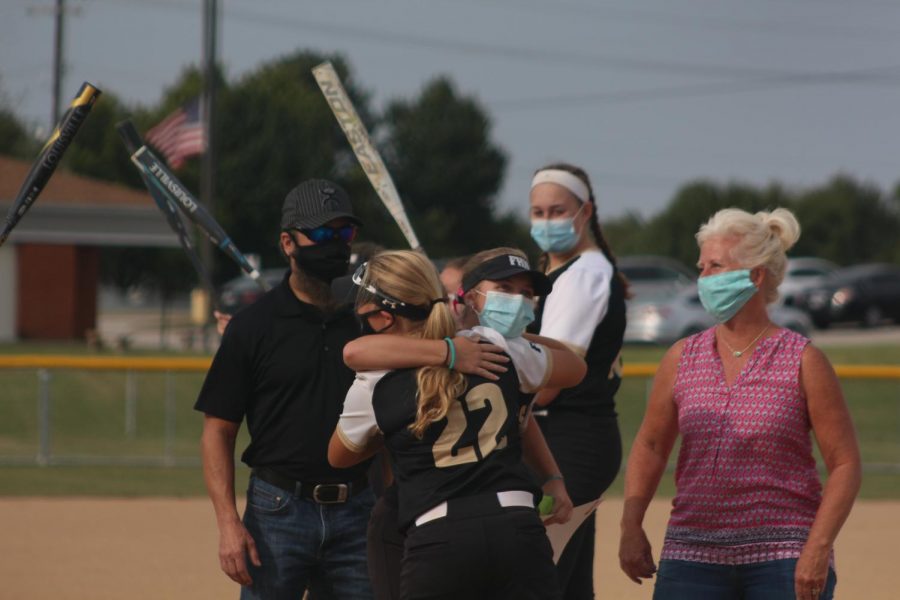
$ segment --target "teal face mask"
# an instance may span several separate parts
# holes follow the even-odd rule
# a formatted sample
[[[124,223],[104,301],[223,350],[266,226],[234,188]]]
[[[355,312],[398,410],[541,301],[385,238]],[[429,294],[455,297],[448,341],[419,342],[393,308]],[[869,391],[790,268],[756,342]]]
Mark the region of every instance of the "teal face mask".
[[[723,323],[731,319],[758,290],[750,278],[750,269],[740,269],[699,278],[697,283],[699,297],[705,310],[713,316],[718,322]]]
[[[486,297],[482,311],[478,313],[480,325],[494,329],[504,337],[509,339],[521,336],[525,329],[535,318],[533,307],[531,301],[518,294],[513,295],[495,291],[485,293],[475,290]]]
[[[574,226],[574,219],[581,211],[584,205],[582,205],[573,217],[557,219],[532,219],[531,224],[531,236],[538,246],[545,252],[557,253],[569,251],[577,244],[578,236]]]

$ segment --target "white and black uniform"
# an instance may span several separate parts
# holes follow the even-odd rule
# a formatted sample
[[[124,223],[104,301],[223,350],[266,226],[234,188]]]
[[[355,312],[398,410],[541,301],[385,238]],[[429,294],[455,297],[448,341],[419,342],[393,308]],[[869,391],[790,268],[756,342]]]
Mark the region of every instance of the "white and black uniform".
[[[520,338],[507,340],[491,329],[477,327],[471,332],[505,349],[515,366],[495,381],[468,375],[466,391],[451,403],[446,417],[428,427],[419,441],[408,428],[416,418],[416,369],[359,373],[346,399],[336,432],[346,447],[360,452],[379,434],[384,436],[399,489],[401,528],[408,528],[401,574],[401,598],[411,598],[517,598],[559,598],[550,545],[534,506],[540,489],[522,460],[520,429],[529,411],[528,394],[538,390],[551,373],[550,355],[544,348]]]
[[[584,358],[588,368],[587,374],[578,386],[562,390],[550,405],[534,413],[565,480],[567,490],[574,504],[578,505],[598,498],[615,479],[621,464],[622,450],[614,397],[621,383],[621,350],[625,326],[625,291],[613,265],[600,250],[591,250],[581,254],[547,275],[553,283],[552,292],[539,300],[534,321],[528,330],[564,343]],[[558,564],[559,581],[566,599],[593,598],[594,520],[588,518],[568,544]]]

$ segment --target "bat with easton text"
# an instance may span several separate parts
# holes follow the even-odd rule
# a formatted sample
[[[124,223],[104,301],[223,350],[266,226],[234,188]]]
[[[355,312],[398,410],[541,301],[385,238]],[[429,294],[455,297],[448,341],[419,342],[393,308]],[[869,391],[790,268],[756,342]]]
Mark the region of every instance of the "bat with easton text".
[[[143,143],[138,133],[130,121],[123,121],[116,126],[123,138],[138,146],[131,154],[131,160],[138,168],[146,180],[159,190],[187,217],[192,221],[207,235],[209,239],[234,261],[265,291],[271,288],[236,246],[221,226],[197,200],[188,192],[186,188],[165,165]]]
[[[325,62],[312,69],[313,74],[332,111],[345,134],[360,164],[373,187],[401,230],[411,248],[422,251],[421,246],[407,216],[399,194],[389,174],[379,153],[372,143],[368,134],[337,74],[330,62]]]
[[[218,310],[215,288],[209,273],[202,263],[183,219],[173,201],[169,198],[142,172],[141,177],[150,194],[157,206],[164,215],[171,228],[175,232],[184,251],[189,258],[208,294],[214,308]],[[128,121],[117,124],[117,129],[125,144],[130,154],[133,154],[144,144],[134,128]]]
[[[0,245],[1,247],[17,224],[34,203],[54,172],[66,150],[102,92],[98,89],[85,81],[41,151],[29,172],[12,205],[6,218],[6,222],[0,234]]]

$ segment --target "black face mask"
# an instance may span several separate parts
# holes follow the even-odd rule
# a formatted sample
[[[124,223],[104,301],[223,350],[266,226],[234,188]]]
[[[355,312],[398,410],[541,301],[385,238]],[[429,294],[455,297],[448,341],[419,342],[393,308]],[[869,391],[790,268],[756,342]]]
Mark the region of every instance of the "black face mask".
[[[368,318],[370,316],[382,312],[379,310],[375,310],[370,312],[361,314],[354,311],[354,314],[359,325],[362,335],[371,335],[381,333],[392,327],[395,321],[393,321],[388,325],[379,330],[375,330],[371,325]]]
[[[310,246],[297,246],[291,255],[302,270],[311,276],[324,282],[329,283],[337,277],[347,274],[351,251],[349,245],[339,240],[331,241]]]

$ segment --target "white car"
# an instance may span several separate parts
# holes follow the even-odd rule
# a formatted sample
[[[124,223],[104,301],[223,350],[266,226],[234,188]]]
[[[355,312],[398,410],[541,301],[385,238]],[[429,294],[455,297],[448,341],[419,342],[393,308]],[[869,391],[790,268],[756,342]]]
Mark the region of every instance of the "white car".
[[[706,312],[701,303],[695,285],[676,293],[652,297],[643,296],[629,301],[627,309],[627,322],[624,338],[625,343],[651,343],[667,345],[685,337],[712,327],[716,322],[714,318]],[[784,305],[774,304],[769,306],[769,313],[772,321],[778,325],[808,336],[812,328],[811,320],[803,311]]]

